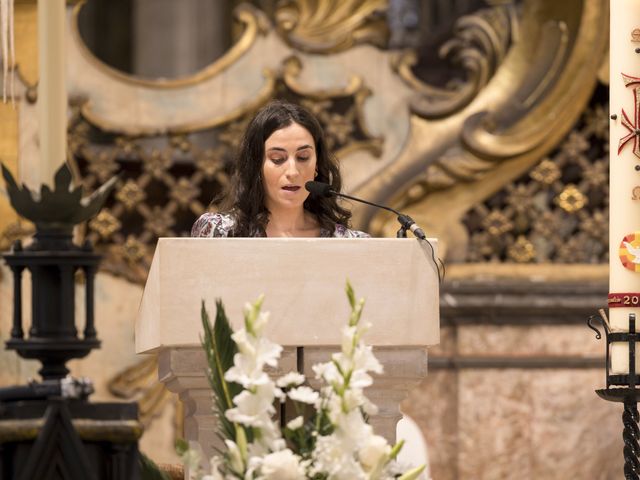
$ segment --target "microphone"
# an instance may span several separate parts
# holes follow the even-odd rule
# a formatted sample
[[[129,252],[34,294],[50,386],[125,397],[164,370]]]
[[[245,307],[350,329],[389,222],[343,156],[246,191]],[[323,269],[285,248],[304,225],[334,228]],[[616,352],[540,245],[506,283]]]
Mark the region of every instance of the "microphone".
[[[315,181],[309,181],[305,183],[305,188],[311,195],[319,197],[327,197],[334,196],[341,197],[369,205],[389,211],[395,214],[401,226],[401,230],[398,232],[398,236],[406,236],[406,230],[410,230],[416,237],[426,241],[426,236],[424,232],[415,222],[411,217],[392,208],[345,194],[334,191],[329,184]],[[405,235],[401,235],[401,233],[405,233]]]
[[[335,192],[331,189],[330,185],[322,182],[314,181],[309,181],[305,183],[305,188],[312,196],[321,197],[328,197],[332,196]]]

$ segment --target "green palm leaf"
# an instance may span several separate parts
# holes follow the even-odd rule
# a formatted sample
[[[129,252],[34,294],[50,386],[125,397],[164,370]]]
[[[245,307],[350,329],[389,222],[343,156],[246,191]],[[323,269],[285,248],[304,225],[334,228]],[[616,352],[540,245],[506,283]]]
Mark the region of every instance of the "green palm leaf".
[[[201,315],[204,332],[203,347],[206,353],[208,366],[208,377],[213,393],[216,416],[219,423],[221,436],[235,441],[236,434],[234,425],[226,419],[224,412],[228,409],[233,407],[232,398],[241,391],[241,386],[231,382],[227,382],[224,378],[224,374],[233,364],[233,358],[237,351],[237,347],[231,336],[233,332],[221,301],[216,300],[216,320],[212,327],[203,300],[201,310]]]

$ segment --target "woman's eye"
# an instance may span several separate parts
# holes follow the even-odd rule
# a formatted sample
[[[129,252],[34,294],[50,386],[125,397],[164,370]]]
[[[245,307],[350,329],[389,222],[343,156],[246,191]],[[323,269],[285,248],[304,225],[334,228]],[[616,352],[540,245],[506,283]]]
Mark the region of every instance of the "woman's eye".
[[[299,161],[304,161],[309,160],[310,156],[308,155],[304,155],[306,156],[299,156],[297,157]]]
[[[285,159],[280,157],[275,157],[277,158],[271,158],[271,160],[274,164],[279,165],[283,164],[285,161]]]

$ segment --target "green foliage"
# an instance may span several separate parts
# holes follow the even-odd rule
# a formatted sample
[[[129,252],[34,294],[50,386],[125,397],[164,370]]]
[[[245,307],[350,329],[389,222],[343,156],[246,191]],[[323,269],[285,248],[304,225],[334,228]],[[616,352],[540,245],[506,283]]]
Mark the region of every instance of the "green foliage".
[[[179,438],[178,438],[175,443],[175,448],[176,452],[179,456],[183,456],[189,449],[189,445],[187,441],[185,439]]]
[[[208,366],[208,378],[213,392],[214,402],[214,407],[219,425],[221,438],[236,440],[236,430],[234,425],[226,419],[224,412],[228,409],[233,408],[232,398],[241,392],[241,386],[231,382],[227,382],[224,378],[224,373],[233,366],[233,358],[238,349],[231,337],[233,332],[221,301],[216,300],[216,316],[215,325],[211,325],[208,314],[203,300],[201,310],[201,316],[204,332],[204,338],[202,342],[207,358]]]
[[[349,323],[349,327],[357,325],[360,320],[362,313],[364,305],[364,300],[362,297],[360,300],[356,301],[355,293],[348,279],[346,282],[346,292],[348,299],[350,305],[352,310],[350,316]]]
[[[141,480],[171,480],[170,476],[165,472],[164,472],[148,457],[141,452],[140,451],[139,458],[140,475]]]

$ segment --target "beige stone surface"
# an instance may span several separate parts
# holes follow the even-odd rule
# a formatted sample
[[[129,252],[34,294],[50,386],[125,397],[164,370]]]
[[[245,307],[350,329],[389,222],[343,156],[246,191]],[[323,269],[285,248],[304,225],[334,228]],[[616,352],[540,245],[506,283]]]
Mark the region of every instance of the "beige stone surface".
[[[264,309],[272,313],[266,333],[272,340],[284,346],[309,346],[340,345],[341,330],[351,311],[343,291],[345,282],[349,278],[357,296],[366,298],[366,318],[372,325],[367,334],[369,344],[383,346],[425,346],[439,343],[439,314],[437,273],[428,247],[414,239],[307,239],[279,238],[251,239],[161,238],[157,245],[136,325],[136,352],[146,352],[165,347],[199,345],[201,336],[200,301],[213,306],[216,298],[223,298],[231,323],[239,327],[242,317],[242,308],[248,300],[265,294]],[[209,268],[194,269],[194,265],[202,265]]]
[[[437,355],[435,356],[445,355],[456,350],[457,346],[457,333],[455,327],[445,326],[441,326],[440,331],[440,343],[436,345],[430,346],[428,349],[429,356]]]
[[[430,370],[428,375],[421,385],[413,390],[402,404],[402,410],[414,420],[420,427],[427,444],[430,468],[433,480],[457,480],[457,449],[458,387],[456,376],[452,370]]]
[[[457,333],[457,347],[459,355],[502,355],[525,356],[537,355],[560,356],[602,356],[605,349],[604,340],[596,340],[594,332],[586,327],[586,323],[582,325],[538,325],[534,326],[512,325],[503,325],[499,327],[488,325],[469,325],[459,329]]]
[[[412,393],[403,407],[421,427],[428,443],[430,464],[433,480],[558,480],[577,479],[612,480],[622,478],[623,473],[621,405],[608,403],[597,397],[593,390],[602,387],[603,373],[600,369],[568,370],[469,369],[457,372],[453,370],[432,370],[421,386]]]

